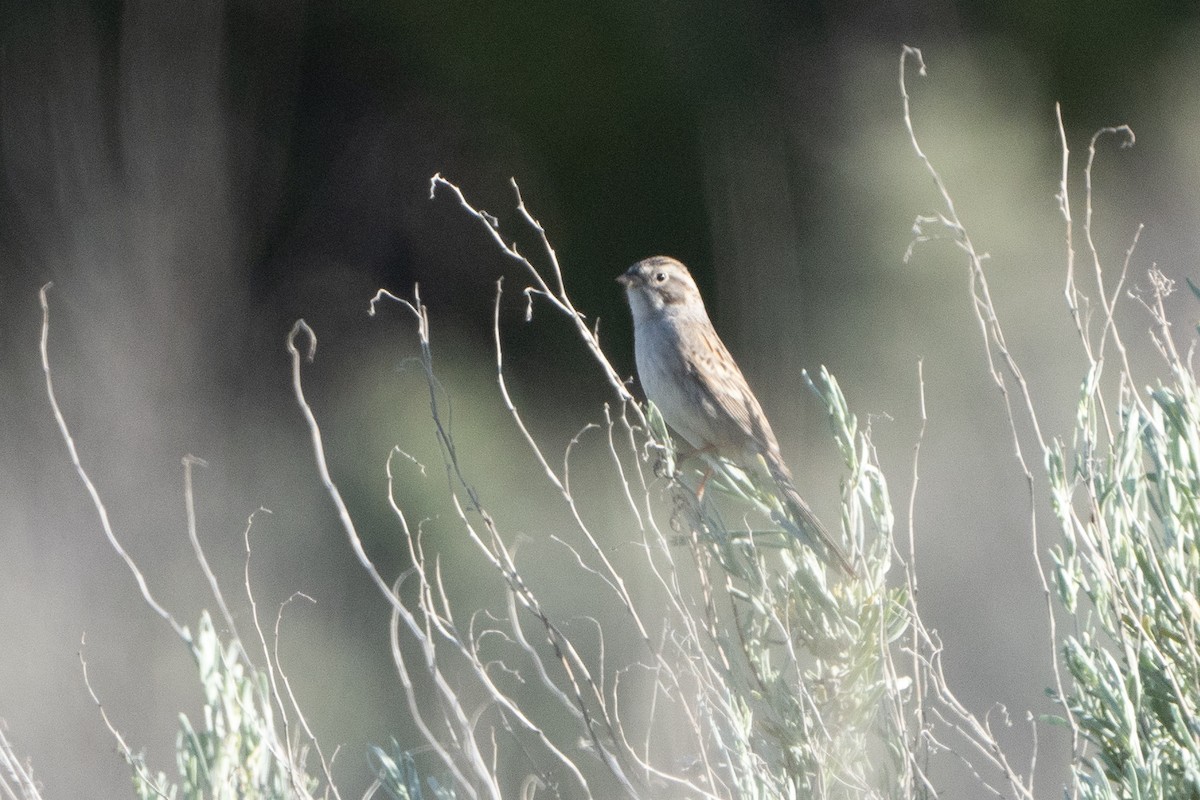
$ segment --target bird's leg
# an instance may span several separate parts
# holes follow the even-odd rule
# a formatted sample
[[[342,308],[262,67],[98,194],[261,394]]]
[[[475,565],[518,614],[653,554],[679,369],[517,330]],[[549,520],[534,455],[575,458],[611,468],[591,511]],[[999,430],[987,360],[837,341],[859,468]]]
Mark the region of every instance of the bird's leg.
[[[699,484],[694,493],[689,488],[683,481],[681,472],[677,472],[673,477],[673,482],[676,488],[672,493],[675,499],[676,507],[671,519],[671,527],[677,531],[682,531],[686,528],[693,536],[700,535],[701,531],[707,530],[707,524],[703,521],[704,517],[702,509],[706,485],[713,472],[711,465],[707,465]]]
[[[690,459],[716,453],[718,449],[712,445],[708,445],[700,448],[692,448],[686,452],[682,451],[677,451],[677,463]],[[696,498],[698,505],[702,502],[707,483],[712,476],[714,471],[712,464],[705,460],[705,469],[700,482],[696,490]]]
[[[676,474],[672,477],[677,480],[681,479],[682,471],[678,469],[681,463],[691,459],[717,453],[717,448],[713,445],[707,445],[699,448],[677,449],[675,453]],[[705,459],[705,468],[700,482],[695,492],[695,497],[698,507],[701,505],[707,484],[714,471],[712,465]],[[656,464],[656,475],[658,473]]]
[[[698,486],[696,492],[696,496],[698,504],[702,502],[707,482],[712,476],[714,471],[711,465],[706,465],[706,469]]]

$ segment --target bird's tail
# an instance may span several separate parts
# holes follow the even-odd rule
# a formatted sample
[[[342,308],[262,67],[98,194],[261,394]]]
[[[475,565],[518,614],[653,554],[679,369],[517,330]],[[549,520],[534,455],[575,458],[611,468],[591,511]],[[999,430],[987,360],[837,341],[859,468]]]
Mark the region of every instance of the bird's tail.
[[[779,489],[785,504],[796,526],[809,535],[809,544],[818,544],[817,551],[829,561],[835,562],[848,576],[858,578],[857,573],[847,554],[836,542],[808,505],[799,494],[785,465],[780,460],[766,459],[772,477]]]

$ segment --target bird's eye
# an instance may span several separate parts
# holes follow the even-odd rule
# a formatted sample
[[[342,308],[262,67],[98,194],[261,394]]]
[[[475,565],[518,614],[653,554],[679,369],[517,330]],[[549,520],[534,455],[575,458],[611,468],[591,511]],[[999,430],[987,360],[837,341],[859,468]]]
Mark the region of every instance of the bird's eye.
[[[667,273],[660,271],[654,275],[654,280],[658,283],[664,283],[667,279]]]

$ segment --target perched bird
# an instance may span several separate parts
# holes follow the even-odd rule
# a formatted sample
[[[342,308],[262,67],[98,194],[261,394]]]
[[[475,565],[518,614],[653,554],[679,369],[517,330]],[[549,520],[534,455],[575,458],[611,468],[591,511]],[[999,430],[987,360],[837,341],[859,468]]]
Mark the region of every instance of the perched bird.
[[[655,256],[636,263],[616,279],[625,287],[634,323],[637,372],[646,395],[657,406],[667,424],[700,455],[726,458],[752,474],[761,473],[763,463],[796,527],[811,535],[817,548],[852,576],[856,573],[844,551],[835,542],[796,489],[774,433],[746,379],[712,325],[695,282],[684,264],[670,257]]]

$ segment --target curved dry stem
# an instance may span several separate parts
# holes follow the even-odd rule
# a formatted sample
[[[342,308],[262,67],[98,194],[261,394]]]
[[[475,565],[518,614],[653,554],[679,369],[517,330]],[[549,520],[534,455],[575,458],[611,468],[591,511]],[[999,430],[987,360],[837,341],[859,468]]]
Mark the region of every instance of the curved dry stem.
[[[116,741],[124,759],[145,786],[149,787],[158,796],[166,800],[172,800],[163,790],[159,783],[147,770],[141,758],[134,753],[120,732],[109,718],[103,705],[91,684],[82,650],[85,642],[81,639],[81,648],[78,654],[85,687],[100,713],[105,726]]]
[[[234,619],[221,590],[217,578],[208,561],[199,539],[195,508],[195,501],[193,479],[193,466],[207,467],[207,462],[189,453],[183,457],[182,462],[184,469],[184,491],[188,538],[192,546],[194,555],[208,583],[211,591],[233,640],[240,645],[241,641]]]
[[[4,727],[0,722],[0,791],[3,797],[13,800],[44,800],[39,787],[33,776],[31,767],[21,761],[5,734]]]
[[[618,595],[625,609],[637,627],[642,640],[650,645],[650,638],[623,577],[619,573],[595,538],[589,526],[582,517],[566,482],[566,469],[564,465],[564,479],[560,480],[549,464],[539,445],[527,428],[521,415],[509,395],[504,375],[503,356],[499,313],[503,281],[497,280],[497,288],[493,314],[493,329],[496,359],[497,379],[503,402],[551,483],[559,490],[578,528],[589,544],[593,553],[603,563],[605,571],[605,581]],[[610,373],[615,374],[607,360],[597,349],[597,358],[607,366]]]
[[[575,308],[566,291],[557,255],[550,245],[543,227],[529,212],[524,203],[515,179],[510,181],[517,199],[519,212],[523,220],[536,230],[546,251],[555,286],[551,287],[536,267],[511,244],[505,241],[499,232],[499,222],[495,217],[473,207],[467,200],[459,187],[442,177],[440,173],[433,176],[430,183],[430,199],[435,198],[438,187],[443,187],[452,193],[462,208],[482,223],[490,236],[506,256],[523,267],[535,284],[526,293],[544,297],[557,310],[571,319],[580,338],[588,348],[620,399],[632,404],[640,425],[646,425],[645,415],[636,404],[626,384],[604,355],[599,343],[597,328],[588,328],[584,315]]]
[[[49,327],[49,310],[48,293],[53,283],[42,285],[39,295],[43,315],[41,328],[40,351],[47,394],[59,430],[79,479],[83,483],[96,510],[106,537],[114,550],[124,562],[135,579],[145,602],[156,614],[170,625],[180,639],[190,646],[193,642],[190,632],[173,617],[153,596],[144,575],[118,539],[112,527],[106,507],[96,486],[83,466],[74,440],[58,402],[53,383],[48,349]]]
[[[301,366],[302,354],[296,340],[303,334],[309,339],[305,356],[310,362],[315,352],[316,335],[304,320],[297,320],[288,337],[287,347],[292,359],[292,378],[295,397],[308,426],[318,472],[327,493],[334,503],[344,532],[357,559],[379,591],[412,634],[422,641],[430,676],[434,681],[439,699],[458,730],[470,730],[469,716],[458,700],[456,691],[446,676],[435,665],[432,645],[421,625],[381,576],[366,552],[349,511],[329,471],[324,452],[323,438],[315,416],[304,395]],[[471,739],[463,744],[466,749],[463,755],[472,769],[476,781],[496,800],[501,797],[487,760]],[[402,301],[415,315],[427,343],[428,320],[423,309]],[[474,797],[478,796],[474,781],[463,781],[459,787]]]
[[[1043,434],[1028,383],[1008,346],[983,265],[986,256],[977,250],[959,216],[953,199],[940,173],[921,147],[914,127],[910,97],[907,86],[907,63],[912,58],[918,65],[918,75],[927,75],[926,68],[920,49],[904,46],[900,55],[899,80],[905,125],[912,147],[934,183],[945,209],[936,215],[919,217],[914,225],[914,238],[905,257],[911,256],[915,244],[937,238],[924,228],[932,220],[947,229],[955,243],[967,256],[973,310],[984,342],[989,372],[1004,401],[1014,454],[1025,478],[1029,501],[1031,547],[1052,628],[1054,623],[1051,589],[1042,560],[1037,523],[1038,496],[1034,474],[1025,457],[1013,402],[1005,378],[1006,373],[1016,381],[1026,418],[1033,430],[1042,455],[1050,450]],[[1032,775],[1025,779],[1009,764],[986,724],[961,703],[947,685],[940,671],[940,660],[934,659],[927,663],[938,665],[930,675],[939,704],[954,714],[953,726],[971,747],[1002,773],[1011,790],[1023,797],[1032,797]],[[1052,660],[1057,669],[1057,656],[1052,642]],[[921,647],[931,647],[931,640],[926,638]],[[914,632],[923,628],[915,619]]]

